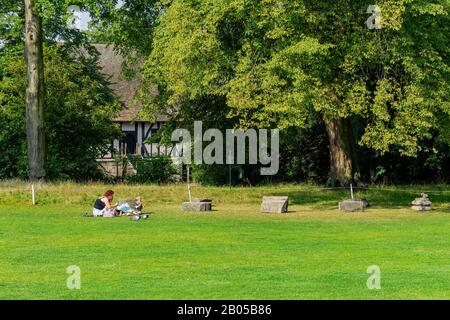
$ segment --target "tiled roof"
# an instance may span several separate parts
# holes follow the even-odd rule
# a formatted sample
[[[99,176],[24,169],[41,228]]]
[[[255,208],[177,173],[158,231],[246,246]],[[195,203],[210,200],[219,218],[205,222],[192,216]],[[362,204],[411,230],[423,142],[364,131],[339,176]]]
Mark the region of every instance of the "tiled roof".
[[[122,74],[122,65],[124,61],[123,57],[116,52],[112,46],[101,44],[95,44],[94,46],[100,54],[100,66],[104,75],[110,77],[111,87],[124,105],[125,107],[113,121],[117,122],[150,121],[147,119],[137,117],[142,108],[142,106],[134,101],[133,100],[140,84],[139,74],[130,80],[124,78]],[[156,120],[162,122],[166,121],[166,117],[160,116]]]

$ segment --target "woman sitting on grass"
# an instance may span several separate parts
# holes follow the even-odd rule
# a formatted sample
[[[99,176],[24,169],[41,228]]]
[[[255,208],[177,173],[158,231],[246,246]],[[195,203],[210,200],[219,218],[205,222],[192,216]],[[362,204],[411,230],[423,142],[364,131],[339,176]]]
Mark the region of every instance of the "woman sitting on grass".
[[[117,205],[112,205],[111,202],[113,201],[114,191],[110,190],[108,190],[104,195],[103,197],[97,199],[94,205],[93,211],[93,215],[96,217],[103,217],[110,218],[115,216],[116,214],[115,207],[116,209]]]

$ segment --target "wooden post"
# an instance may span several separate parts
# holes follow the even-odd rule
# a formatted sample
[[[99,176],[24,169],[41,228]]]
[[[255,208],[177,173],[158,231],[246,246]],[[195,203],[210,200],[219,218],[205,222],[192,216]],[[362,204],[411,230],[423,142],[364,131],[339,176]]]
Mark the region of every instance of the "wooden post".
[[[26,123],[29,173],[29,177],[32,182],[45,179],[45,171],[44,167],[46,155],[46,151],[44,127],[44,73],[43,50],[43,39],[42,20],[36,8],[35,0],[24,0],[25,8],[25,57],[27,68],[26,110]]]

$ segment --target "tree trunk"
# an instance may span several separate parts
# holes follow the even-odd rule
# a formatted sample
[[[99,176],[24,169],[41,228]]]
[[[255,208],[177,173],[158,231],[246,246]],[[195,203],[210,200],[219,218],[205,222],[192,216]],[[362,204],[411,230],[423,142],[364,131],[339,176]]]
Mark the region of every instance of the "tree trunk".
[[[337,118],[330,119],[326,119],[325,123],[330,143],[330,177],[341,185],[346,185],[351,182],[359,180],[360,173],[359,170],[359,163],[357,155],[353,132],[349,119]]]
[[[43,114],[44,104],[44,74],[43,51],[43,39],[42,20],[35,8],[35,0],[24,0],[25,6],[25,56],[27,67],[27,77],[26,102],[27,136],[29,175],[30,181],[42,180],[45,176],[45,171],[44,167],[46,156],[46,151]]]

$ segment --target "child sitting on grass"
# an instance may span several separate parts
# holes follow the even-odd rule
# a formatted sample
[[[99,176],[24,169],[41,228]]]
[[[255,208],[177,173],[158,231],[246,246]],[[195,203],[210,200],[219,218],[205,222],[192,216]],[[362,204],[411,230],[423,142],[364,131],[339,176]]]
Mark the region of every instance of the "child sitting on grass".
[[[141,214],[143,209],[142,199],[141,196],[136,196],[134,206],[135,211],[134,209],[135,214]]]
[[[140,215],[142,211],[143,207],[142,203],[142,199],[140,196],[136,196],[134,203],[133,202],[129,200],[122,203],[117,209],[120,213],[120,215],[128,215],[126,216],[135,215]]]

